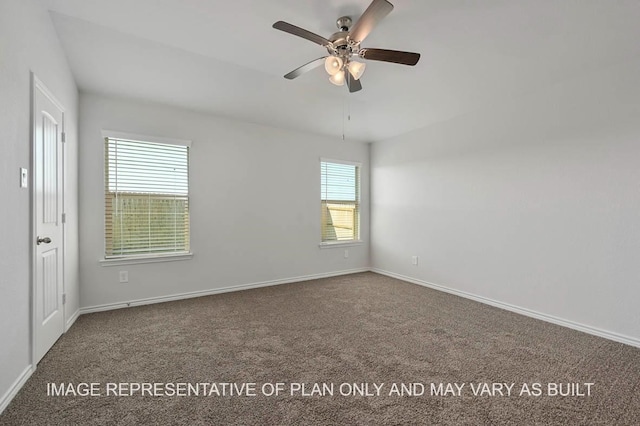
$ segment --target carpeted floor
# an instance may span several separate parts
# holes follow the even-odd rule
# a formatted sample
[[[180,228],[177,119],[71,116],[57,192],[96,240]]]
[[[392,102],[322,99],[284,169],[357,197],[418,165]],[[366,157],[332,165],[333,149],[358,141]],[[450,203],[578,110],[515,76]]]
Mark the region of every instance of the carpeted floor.
[[[620,344],[372,273],[359,274],[119,310],[81,316],[40,363],[35,373],[0,417],[1,425],[126,424],[341,424],[637,424],[640,413],[640,349]],[[163,383],[155,390],[166,395],[180,383],[207,383],[198,389],[208,396],[157,396],[127,395],[126,383]],[[47,396],[48,383],[73,384],[96,382],[98,396]],[[251,390],[255,382],[255,396],[217,396],[213,389],[224,392],[224,382]],[[557,383],[574,396],[552,395]],[[414,391],[416,395],[397,395],[393,385]],[[281,394],[268,396],[278,382],[283,383]],[[510,397],[506,389],[492,383],[512,384]],[[121,386],[107,395],[109,383]],[[521,391],[526,384],[531,394]],[[535,383],[541,384],[538,397]]]

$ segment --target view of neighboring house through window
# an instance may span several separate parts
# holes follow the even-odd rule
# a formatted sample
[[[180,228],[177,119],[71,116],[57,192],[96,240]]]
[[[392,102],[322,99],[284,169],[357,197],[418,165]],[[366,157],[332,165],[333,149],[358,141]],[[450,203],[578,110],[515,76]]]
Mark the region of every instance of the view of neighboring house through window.
[[[189,146],[185,145],[120,139],[108,137],[105,140],[105,258],[118,258],[139,256],[160,255],[189,252],[190,235],[189,216]]]
[[[359,241],[360,201],[360,164],[332,160],[321,160],[321,242]]]

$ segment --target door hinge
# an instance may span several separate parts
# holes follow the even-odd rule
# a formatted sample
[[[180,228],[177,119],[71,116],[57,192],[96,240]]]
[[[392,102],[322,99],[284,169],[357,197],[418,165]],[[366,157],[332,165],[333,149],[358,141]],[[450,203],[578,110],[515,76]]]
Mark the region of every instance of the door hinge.
[[[62,132],[61,135],[61,140],[63,143],[66,142],[66,132]]]
[[[66,304],[66,294],[62,294],[62,303],[63,305]]]
[[[66,213],[62,213],[61,220],[64,225],[66,222]]]

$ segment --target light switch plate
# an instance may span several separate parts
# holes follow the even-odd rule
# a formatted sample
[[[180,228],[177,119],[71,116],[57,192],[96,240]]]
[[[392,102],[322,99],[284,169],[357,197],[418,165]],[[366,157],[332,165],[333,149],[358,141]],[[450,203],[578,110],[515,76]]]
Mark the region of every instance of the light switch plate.
[[[25,168],[20,168],[20,187],[23,188],[27,188],[28,186],[28,170]]]

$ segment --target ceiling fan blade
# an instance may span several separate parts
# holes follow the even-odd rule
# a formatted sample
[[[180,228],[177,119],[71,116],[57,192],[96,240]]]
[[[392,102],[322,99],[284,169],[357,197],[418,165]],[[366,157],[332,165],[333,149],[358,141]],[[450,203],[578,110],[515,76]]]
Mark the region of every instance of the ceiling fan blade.
[[[284,76],[287,79],[293,79],[323,64],[327,56],[318,58],[303,65],[290,72]]]
[[[359,80],[357,80],[352,76],[348,70],[345,70],[346,78],[346,83],[348,87],[350,93],[353,93],[361,90],[362,86]]]
[[[420,54],[418,53],[390,50],[384,49],[364,48],[359,51],[359,56],[364,59],[382,61],[413,66],[420,60]]]
[[[378,23],[380,21],[392,11],[393,5],[386,0],[373,0],[372,2],[359,19],[350,30],[348,37],[349,40],[354,42],[357,44],[361,43]]]
[[[311,32],[296,26],[283,21],[279,21],[273,24],[273,28],[295,35],[313,42],[325,47],[331,44],[331,42],[323,37]]]

